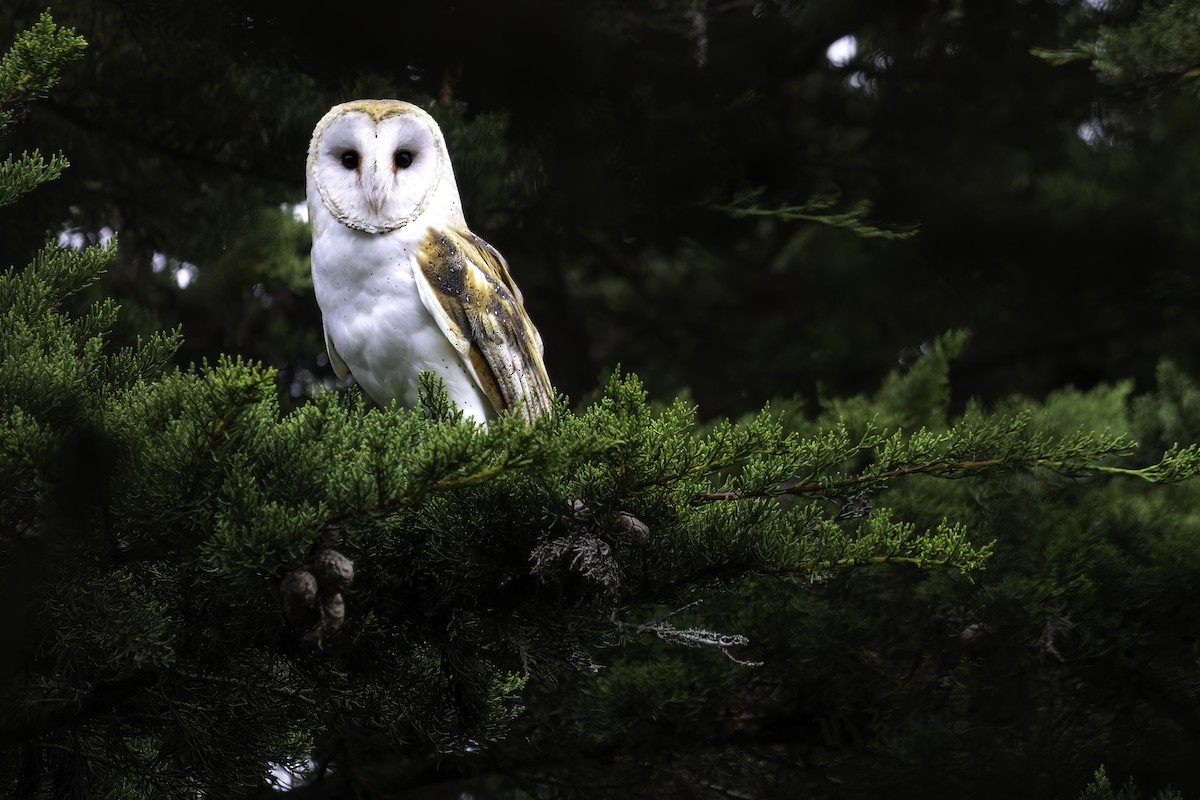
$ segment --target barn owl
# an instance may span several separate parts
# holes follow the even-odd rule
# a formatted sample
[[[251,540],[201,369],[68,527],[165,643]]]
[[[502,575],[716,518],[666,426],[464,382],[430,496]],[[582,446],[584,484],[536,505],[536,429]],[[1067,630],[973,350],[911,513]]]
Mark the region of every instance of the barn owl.
[[[515,409],[531,420],[550,408],[552,390],[543,362],[542,339],[526,313],[521,294],[499,252],[468,229],[443,135],[433,117],[415,105],[395,100],[360,100],[335,106],[316,124],[307,158],[307,203],[312,231],[312,276],[331,364],[340,378],[352,374],[368,395],[383,406],[394,400],[412,407],[418,402],[419,373],[430,369],[443,379],[450,397],[467,416],[483,422]]]

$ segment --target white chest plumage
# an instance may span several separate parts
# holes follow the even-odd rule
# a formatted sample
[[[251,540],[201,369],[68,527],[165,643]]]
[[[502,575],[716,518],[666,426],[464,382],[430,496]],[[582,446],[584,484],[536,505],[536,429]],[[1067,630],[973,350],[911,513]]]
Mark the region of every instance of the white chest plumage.
[[[531,420],[550,408],[552,392],[542,359],[542,340],[525,312],[521,296],[500,253],[467,229],[444,140],[433,118],[418,107],[395,100],[362,100],[335,106],[317,125],[309,148],[307,194],[313,238],[312,271],[316,298],[321,308],[330,360],[340,377],[351,373],[369,396],[384,406],[394,400],[409,406],[417,404],[420,372],[433,371],[444,380],[450,398],[470,417],[482,421],[515,409]]]
[[[326,333],[343,362],[369,396],[383,405],[393,400],[409,407],[418,404],[419,372],[429,370],[441,375],[449,394],[466,414],[481,420],[495,415],[489,404],[418,293],[415,254],[421,242],[410,240],[402,229],[385,234],[369,234],[337,224],[332,220],[328,234],[313,241],[312,261],[322,266],[313,270],[314,291],[323,316]],[[311,209],[310,215],[328,214],[322,209]]]

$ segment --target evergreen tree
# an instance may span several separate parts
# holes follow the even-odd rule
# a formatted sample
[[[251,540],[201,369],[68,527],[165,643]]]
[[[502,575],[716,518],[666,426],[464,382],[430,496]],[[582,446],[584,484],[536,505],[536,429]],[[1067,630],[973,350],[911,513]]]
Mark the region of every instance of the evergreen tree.
[[[760,575],[704,603],[707,622],[748,635],[760,665],[751,671],[687,651],[663,652],[633,644],[599,676],[567,679],[567,685],[528,700],[510,747],[513,780],[536,796],[572,796],[558,787],[590,786],[588,796],[609,797],[888,797],[1076,798],[1099,764],[1153,789],[1172,785],[1191,798],[1200,787],[1188,753],[1200,738],[1194,718],[1200,674],[1195,662],[1196,486],[1193,481],[1168,490],[1119,478],[1083,481],[1044,471],[1014,470],[986,481],[915,478],[856,496],[847,514],[884,504],[922,526],[948,513],[995,546],[983,572],[913,571],[891,567],[829,575],[798,588]],[[1035,431],[1070,435],[1084,427],[1136,430],[1142,458],[1154,461],[1176,441],[1195,441],[1200,425],[1200,386],[1164,363],[1157,391],[1134,398],[1131,383],[1058,392],[1041,405],[1014,399],[1002,414],[1024,414]],[[876,423],[945,430],[950,422],[947,370],[959,341],[947,340],[873,395],[828,402],[819,425],[841,420],[854,431]]]

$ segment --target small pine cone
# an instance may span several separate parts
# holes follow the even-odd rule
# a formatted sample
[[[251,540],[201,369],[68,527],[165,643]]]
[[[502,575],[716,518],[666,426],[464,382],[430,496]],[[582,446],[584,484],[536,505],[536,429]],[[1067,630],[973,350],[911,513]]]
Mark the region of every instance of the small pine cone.
[[[339,630],[345,619],[345,604],[341,594],[337,593],[322,601],[321,607],[322,621],[321,626],[323,638],[331,636]]]
[[[302,625],[311,621],[316,615],[316,599],[318,588],[317,580],[312,573],[301,569],[287,573],[282,579],[279,588],[282,599],[284,614],[290,622]]]
[[[345,607],[343,597],[339,592],[322,599],[317,611],[317,616],[300,635],[300,640],[305,644],[312,647],[322,648],[327,644],[343,625],[345,617]]]
[[[332,548],[325,548],[318,553],[314,561],[312,569],[315,575],[322,594],[326,595],[343,591],[351,585],[354,575],[353,562]]]
[[[620,527],[626,531],[635,542],[643,543],[648,540],[650,532],[649,526],[638,518],[629,512],[622,511],[617,513],[617,521]]]
[[[959,636],[960,640],[966,645],[973,646],[977,646],[986,640],[993,631],[992,627],[984,623],[975,623],[969,625],[960,632]]]
[[[307,647],[318,648],[322,645],[323,626],[319,621],[299,633],[299,641]]]

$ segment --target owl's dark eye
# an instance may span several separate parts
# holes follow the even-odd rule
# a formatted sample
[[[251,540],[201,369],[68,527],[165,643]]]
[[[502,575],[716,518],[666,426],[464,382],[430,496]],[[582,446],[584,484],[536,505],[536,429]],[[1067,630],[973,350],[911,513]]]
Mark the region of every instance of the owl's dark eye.
[[[354,170],[358,168],[359,162],[359,156],[357,152],[352,150],[348,150],[341,154],[340,160],[343,167],[348,170]]]
[[[395,166],[399,169],[407,169],[414,162],[414,156],[412,152],[407,150],[399,150],[395,152],[394,160]]]

